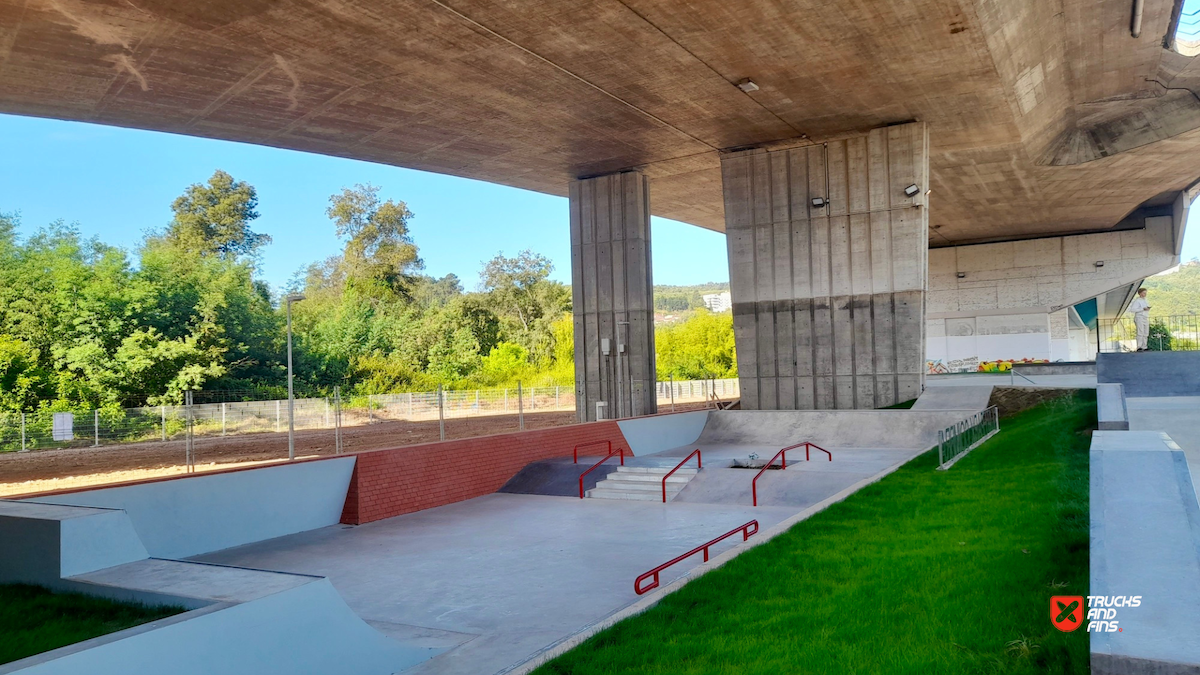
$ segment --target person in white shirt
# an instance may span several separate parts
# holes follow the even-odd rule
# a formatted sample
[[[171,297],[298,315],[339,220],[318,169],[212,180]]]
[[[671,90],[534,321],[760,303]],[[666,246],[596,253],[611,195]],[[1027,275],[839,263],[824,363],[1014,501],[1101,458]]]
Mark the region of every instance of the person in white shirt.
[[[1136,335],[1137,351],[1146,351],[1148,347],[1149,321],[1149,311],[1151,308],[1146,299],[1148,289],[1142,288],[1138,292],[1138,297],[1128,306],[1128,311],[1134,314],[1134,319],[1136,330]]]

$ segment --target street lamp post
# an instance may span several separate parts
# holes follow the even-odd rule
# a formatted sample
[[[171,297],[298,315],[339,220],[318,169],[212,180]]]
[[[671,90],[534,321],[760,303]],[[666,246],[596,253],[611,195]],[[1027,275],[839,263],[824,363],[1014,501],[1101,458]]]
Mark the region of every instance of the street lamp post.
[[[306,296],[300,293],[286,295],[287,340],[288,416],[289,420],[288,433],[288,448],[289,460],[295,460],[294,433],[294,402],[293,379],[292,334],[292,303],[304,300]]]

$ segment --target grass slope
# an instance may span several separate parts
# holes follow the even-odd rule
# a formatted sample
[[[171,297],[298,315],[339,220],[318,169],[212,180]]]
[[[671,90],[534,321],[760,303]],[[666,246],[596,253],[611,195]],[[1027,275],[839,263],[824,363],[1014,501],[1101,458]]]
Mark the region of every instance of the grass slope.
[[[169,607],[147,607],[142,605],[122,603],[71,593],[53,593],[41,586],[15,585],[0,585],[0,664],[6,663],[180,613],[184,609]]]
[[[895,473],[684,587],[645,613],[622,622],[537,670],[536,674],[648,674],[913,673],[1087,673],[1089,640],[1086,632],[1060,633],[1049,624],[1049,596],[1088,594],[1088,430],[1095,427],[1095,392],[1084,392],[1039,406],[1003,421],[1003,431],[946,472],[935,471],[937,452],[924,454]]]

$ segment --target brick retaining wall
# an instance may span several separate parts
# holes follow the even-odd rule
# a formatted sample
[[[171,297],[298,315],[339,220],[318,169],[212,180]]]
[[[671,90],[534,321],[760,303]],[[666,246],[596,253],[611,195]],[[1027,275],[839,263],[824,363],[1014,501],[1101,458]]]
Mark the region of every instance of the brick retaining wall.
[[[465,500],[495,492],[526,465],[535,461],[570,455],[576,444],[594,441],[611,440],[614,449],[629,447],[616,421],[598,422],[356,453],[357,462],[351,480],[341,521],[350,524],[361,524]],[[603,449],[593,447],[588,449],[589,456],[602,453]]]

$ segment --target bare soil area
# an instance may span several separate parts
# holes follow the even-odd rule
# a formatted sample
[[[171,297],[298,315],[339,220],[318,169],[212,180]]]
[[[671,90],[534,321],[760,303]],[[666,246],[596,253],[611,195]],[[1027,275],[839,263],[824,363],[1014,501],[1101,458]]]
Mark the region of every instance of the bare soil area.
[[[95,447],[54,449],[19,453],[0,453],[0,496],[15,496],[78,487],[116,483],[185,473],[185,443],[181,440]],[[198,472],[282,461],[288,456],[286,433],[256,433],[234,436],[198,436],[195,440],[195,465]],[[440,441],[439,421],[380,421],[376,424],[343,428],[343,453],[350,453]],[[452,419],[445,422],[447,439],[458,439],[519,431],[517,415]],[[335,453],[334,430],[298,430],[295,435],[295,451],[298,458],[331,455]],[[524,418],[526,430],[570,425],[577,422],[573,411],[526,413]],[[704,408],[704,403],[676,405],[678,411]]]

